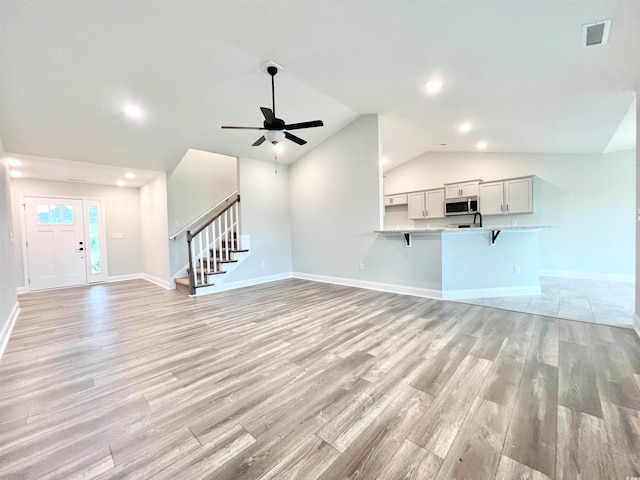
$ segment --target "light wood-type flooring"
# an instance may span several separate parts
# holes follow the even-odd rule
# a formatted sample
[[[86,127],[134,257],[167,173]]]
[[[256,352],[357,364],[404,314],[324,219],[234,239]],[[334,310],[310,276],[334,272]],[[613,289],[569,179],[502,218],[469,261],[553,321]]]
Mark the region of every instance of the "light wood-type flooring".
[[[0,364],[0,479],[146,478],[161,479],[493,479],[623,479],[640,475],[640,341],[633,330],[475,306],[291,279],[194,299],[141,280],[21,295],[22,311]]]

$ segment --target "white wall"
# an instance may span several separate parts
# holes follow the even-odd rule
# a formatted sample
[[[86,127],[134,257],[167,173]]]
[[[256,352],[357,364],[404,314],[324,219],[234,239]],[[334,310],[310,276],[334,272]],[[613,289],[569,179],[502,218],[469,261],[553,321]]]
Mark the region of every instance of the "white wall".
[[[166,174],[163,173],[139,189],[140,201],[140,216],[142,255],[142,271],[146,278],[168,288],[170,279],[167,204],[167,185]]]
[[[22,197],[26,195],[53,195],[63,197],[101,198],[104,202],[108,261],[108,273],[110,278],[125,275],[140,274],[142,270],[142,256],[140,222],[140,206],[139,189],[77,183],[49,181],[28,179],[11,179],[11,186],[13,213],[13,223],[15,235],[14,250],[15,258],[19,265],[18,274],[19,285],[24,286],[22,245],[23,241],[21,224],[23,220]],[[122,233],[124,238],[116,239],[112,238],[112,233]]]
[[[168,225],[170,235],[174,234],[237,190],[237,158],[193,149],[189,149],[181,161],[169,175],[167,181]],[[173,276],[188,263],[188,252],[185,233],[169,244],[170,260],[170,272]]]
[[[634,273],[634,259],[636,247],[634,218],[636,169],[634,150],[607,154],[533,154],[511,153],[428,153],[386,173],[385,194],[439,187],[444,183],[480,178],[486,181],[532,174],[538,176],[534,181],[534,214],[507,216],[485,216],[484,223],[488,225],[503,224],[515,220],[520,224],[544,224],[557,226],[541,233],[541,269],[546,270],[577,272],[588,274],[632,277]],[[450,223],[463,223],[462,218],[412,221],[408,220],[406,207],[386,208],[385,225],[392,227],[397,225],[417,227]]]
[[[293,249],[293,268],[295,272],[301,272],[342,277],[351,277],[359,274],[358,266],[364,259],[376,238],[373,230],[380,229],[379,206],[379,120],[377,115],[367,115],[359,118],[293,164],[290,171],[290,185]]]
[[[0,273],[0,317],[0,357],[8,339],[10,326],[14,316],[17,312],[17,301],[16,288],[18,283],[14,259],[12,215],[9,176],[9,171],[4,162],[0,161]],[[5,154],[0,140],[0,159]]]
[[[399,236],[389,237],[373,233],[380,228],[380,213],[379,124],[377,115],[368,115],[359,118],[293,164],[290,170],[290,194],[292,226],[293,268],[295,274],[307,278],[374,287],[385,284],[387,288],[398,291],[432,290],[437,294],[442,288],[442,255],[440,238],[433,236],[414,236],[412,248],[405,248],[403,239]],[[365,270],[359,270],[361,262]]]
[[[635,247],[636,261],[635,277],[636,283],[636,296],[635,300],[636,310],[634,326],[640,336],[640,148],[637,147],[640,142],[640,86],[639,84],[636,99],[636,209],[634,218],[636,219],[636,243]]]
[[[244,262],[230,274],[226,281],[231,282],[282,274],[291,273],[291,221],[289,209],[289,167],[279,164],[276,175],[273,163],[245,158],[239,158],[239,189],[240,197],[241,235],[250,235],[250,254]]]

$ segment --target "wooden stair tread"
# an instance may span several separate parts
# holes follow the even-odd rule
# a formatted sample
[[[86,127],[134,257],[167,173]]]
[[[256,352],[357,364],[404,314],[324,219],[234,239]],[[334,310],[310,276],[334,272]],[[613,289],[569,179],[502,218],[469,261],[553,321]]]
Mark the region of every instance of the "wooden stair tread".
[[[174,280],[176,284],[179,284],[187,287],[190,288],[189,280],[188,277],[180,277],[182,278],[177,278]],[[196,283],[195,288],[197,288],[211,286],[216,285],[213,283],[206,283],[202,284],[200,283]]]
[[[228,272],[221,270],[205,270],[204,273],[206,275],[212,275],[225,274]],[[199,267],[197,268],[196,269],[196,275],[200,275],[201,273],[201,268]]]

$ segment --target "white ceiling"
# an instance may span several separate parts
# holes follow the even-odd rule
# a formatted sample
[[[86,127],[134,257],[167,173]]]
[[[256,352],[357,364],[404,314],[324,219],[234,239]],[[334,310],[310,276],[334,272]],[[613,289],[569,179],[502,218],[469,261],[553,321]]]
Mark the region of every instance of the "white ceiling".
[[[428,151],[474,151],[478,140],[488,140],[490,152],[605,152],[630,108],[640,83],[640,3],[636,0],[552,0],[548,1],[414,0],[323,0],[294,2],[287,0],[220,0],[205,2],[128,2],[27,2],[7,0],[0,2],[0,134],[6,152],[139,169],[171,171],[189,148],[268,160],[274,159],[270,145],[251,147],[259,132],[222,130],[220,125],[261,125],[260,106],[270,106],[270,79],[259,67],[270,59],[286,67],[276,78],[276,113],[290,123],[322,118],[325,127],[294,132],[310,142],[303,148],[288,142],[280,162],[291,163],[361,114],[381,113],[383,155],[389,159],[388,169]],[[581,24],[612,18],[609,44],[588,48],[581,45]],[[133,100],[146,110],[146,119],[135,123],[122,115],[123,103]],[[436,75],[444,81],[443,91],[434,97],[424,94],[424,83]],[[461,121],[470,121],[475,128],[464,136],[456,130]]]

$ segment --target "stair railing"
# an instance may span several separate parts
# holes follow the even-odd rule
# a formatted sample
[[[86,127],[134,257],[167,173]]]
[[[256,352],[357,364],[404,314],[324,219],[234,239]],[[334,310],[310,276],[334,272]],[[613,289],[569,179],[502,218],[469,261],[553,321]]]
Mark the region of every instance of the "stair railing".
[[[207,275],[218,271],[221,263],[231,261],[233,250],[240,250],[239,193],[227,198],[225,202],[213,210],[211,218],[203,225],[195,231],[187,231],[187,239],[189,258],[188,276],[191,295],[195,294],[196,288],[206,286]]]

